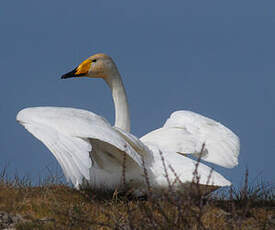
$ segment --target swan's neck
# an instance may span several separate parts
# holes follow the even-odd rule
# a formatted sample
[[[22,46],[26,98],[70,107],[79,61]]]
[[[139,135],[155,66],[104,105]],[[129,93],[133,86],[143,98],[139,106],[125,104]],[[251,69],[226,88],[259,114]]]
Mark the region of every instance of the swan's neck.
[[[130,132],[130,118],[128,106],[128,102],[126,92],[122,81],[120,75],[118,71],[117,71],[111,75],[105,78],[104,79],[110,88],[112,92],[113,99],[115,108],[115,126],[128,132]]]

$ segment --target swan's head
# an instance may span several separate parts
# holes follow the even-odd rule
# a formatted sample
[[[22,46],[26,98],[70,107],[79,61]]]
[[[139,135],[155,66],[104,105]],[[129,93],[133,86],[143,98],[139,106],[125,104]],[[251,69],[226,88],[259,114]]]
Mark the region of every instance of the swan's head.
[[[63,79],[75,77],[80,77],[99,78],[106,78],[110,75],[117,71],[116,65],[115,64],[112,59],[112,58],[105,54],[95,54],[84,61],[73,70],[61,76],[62,80]]]

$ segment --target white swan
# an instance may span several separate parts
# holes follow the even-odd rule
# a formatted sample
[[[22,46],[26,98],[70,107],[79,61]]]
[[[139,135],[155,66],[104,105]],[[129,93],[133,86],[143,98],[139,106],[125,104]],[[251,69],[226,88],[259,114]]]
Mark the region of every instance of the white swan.
[[[74,108],[44,107],[25,108],[17,114],[17,121],[38,139],[43,142],[54,155],[61,166],[66,177],[77,189],[84,179],[95,187],[114,189],[121,184],[123,167],[125,171],[125,181],[138,190],[145,188],[144,165],[147,171],[148,178],[153,188],[164,188],[168,186],[168,182],[163,165],[162,156],[166,165],[168,177],[172,182],[178,177],[183,183],[193,181],[196,161],[187,157],[187,153],[196,156],[201,150],[203,143],[205,143],[202,159],[229,168],[238,165],[239,145],[239,138],[231,131],[221,124],[203,116],[189,111],[178,111],[173,113],[162,128],[153,131],[139,139],[130,134],[130,120],[126,93],[118,70],[112,59],[104,54],[97,54],[88,58],[72,71],[62,76],[62,78],[78,77],[101,78],[105,80],[112,92],[115,109],[115,123],[113,127],[103,118],[91,112]],[[199,183],[220,186],[226,186],[231,184],[228,180],[214,170],[209,181],[210,168],[200,162],[198,169]]]

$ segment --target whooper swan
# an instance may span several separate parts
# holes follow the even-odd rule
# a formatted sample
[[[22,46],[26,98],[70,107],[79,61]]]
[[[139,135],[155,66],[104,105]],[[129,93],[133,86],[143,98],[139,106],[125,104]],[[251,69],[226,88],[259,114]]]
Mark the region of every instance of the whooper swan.
[[[192,181],[196,161],[188,158],[187,153],[196,157],[200,152],[203,144],[206,143],[201,159],[225,167],[230,168],[237,165],[240,146],[239,139],[232,131],[215,121],[190,111],[177,111],[171,114],[164,126],[147,134],[140,139],[130,134],[130,119],[126,92],[118,70],[111,57],[104,54],[95,54],[84,61],[75,69],[68,73],[63,75],[62,79],[75,77],[102,78],[111,89],[115,108],[115,125],[111,126],[108,121],[94,113],[80,109],[57,107],[38,107],[22,109],[17,115],[17,121],[38,139],[45,144],[54,155],[61,166],[67,180],[72,182],[77,189],[84,180],[94,187],[110,189],[115,189],[121,184],[122,176],[122,167],[125,166],[125,181],[138,190],[145,188],[144,166],[146,170],[152,188],[168,188],[168,181],[164,171],[162,156],[167,167],[167,173],[170,181],[176,180],[176,175],[183,183]],[[208,184],[216,186],[227,186],[232,183],[213,170],[209,181],[210,168],[201,162],[197,169],[199,177],[199,184]]]

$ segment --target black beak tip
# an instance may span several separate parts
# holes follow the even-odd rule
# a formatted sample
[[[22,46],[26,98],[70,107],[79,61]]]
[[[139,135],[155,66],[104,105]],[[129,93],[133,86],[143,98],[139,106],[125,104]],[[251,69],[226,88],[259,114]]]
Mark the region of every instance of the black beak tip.
[[[75,73],[76,71],[76,69],[72,70],[72,71],[65,74],[61,76],[61,79],[64,79],[76,77]]]
[[[72,77],[73,76],[68,76],[67,74],[63,74],[61,77],[61,79],[64,79]]]

